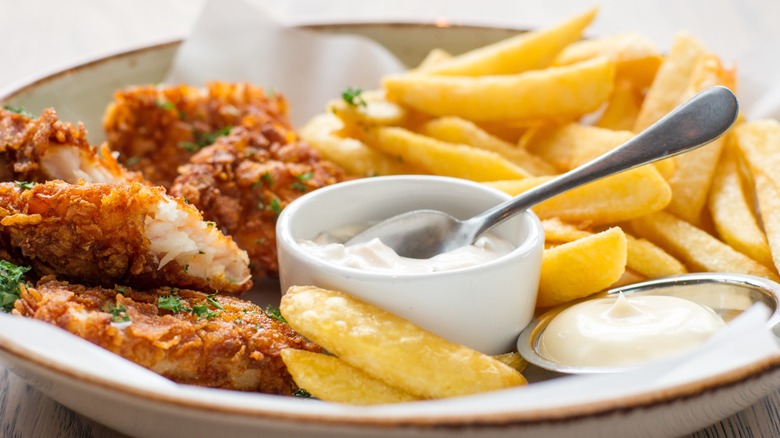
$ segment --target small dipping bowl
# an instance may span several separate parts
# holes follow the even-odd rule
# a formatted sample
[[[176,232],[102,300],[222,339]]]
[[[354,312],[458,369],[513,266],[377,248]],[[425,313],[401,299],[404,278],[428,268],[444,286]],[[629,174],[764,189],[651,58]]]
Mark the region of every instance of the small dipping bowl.
[[[620,287],[551,309],[534,319],[522,332],[517,343],[517,350],[528,362],[540,368],[557,373],[566,374],[588,374],[622,372],[641,366],[641,364],[617,367],[590,367],[566,365],[545,358],[540,352],[540,342],[542,335],[549,324],[557,315],[567,308],[587,300],[609,297],[615,297],[622,292],[626,297],[651,295],[683,298],[710,308],[727,323],[756,303],[763,303],[771,311],[767,324],[776,334],[780,321],[780,284],[764,278],[748,275],[725,273],[697,273],[667,277]]]
[[[540,220],[530,211],[517,215],[491,230],[493,234],[507,240],[516,247],[511,252],[487,263],[457,270],[425,273],[391,273],[367,271],[339,265],[318,257],[305,249],[298,243],[345,226],[366,226],[398,214],[418,209],[434,209],[443,211],[464,220],[510,198],[506,193],[474,182],[455,178],[431,176],[387,176],[361,179],[337,184],[313,191],[292,202],[282,212],[277,221],[277,239],[280,281],[283,293],[292,285],[310,285],[344,292],[404,318],[429,331],[451,341],[465,345],[487,354],[498,354],[514,350],[518,335],[533,317],[542,257],[544,235]]]

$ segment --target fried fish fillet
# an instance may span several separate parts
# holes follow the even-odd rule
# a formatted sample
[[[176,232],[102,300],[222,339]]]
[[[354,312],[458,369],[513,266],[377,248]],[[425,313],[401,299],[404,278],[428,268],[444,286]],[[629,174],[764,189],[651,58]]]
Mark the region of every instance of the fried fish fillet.
[[[82,180],[87,182],[110,183],[118,183],[144,180],[139,173],[128,171],[116,161],[106,145],[95,147],[88,142],[83,124],[75,125],[59,120],[54,109],[48,108],[36,119],[24,113],[0,108],[0,181],[17,181],[40,182],[57,179],[72,183]]]
[[[122,287],[107,289],[96,287],[91,288],[59,281],[45,276],[35,287],[23,287],[12,313],[51,323],[176,382],[195,385],[275,394],[290,395],[296,387],[279,355],[284,348],[292,348],[316,351],[322,350],[292,330],[287,324],[271,318],[258,306],[238,298],[219,295],[208,295],[198,292],[166,288],[149,291],[139,291]]]
[[[231,238],[225,235],[211,222],[205,222],[196,207],[167,195],[161,187],[150,187],[140,183],[110,184],[81,183],[74,186],[57,180],[31,186],[0,182],[0,241],[11,247],[7,252],[20,254],[34,269],[38,275],[55,274],[61,278],[84,284],[110,286],[118,283],[140,288],[167,286],[228,293],[239,293],[251,288],[248,254],[239,248]]]
[[[223,232],[233,237],[239,246],[249,253],[253,275],[259,276],[278,273],[275,229],[277,216],[287,204],[309,191],[344,180],[344,171],[335,164],[321,159],[316,151],[301,142],[289,142],[284,131],[269,123],[259,130],[249,130],[240,127],[233,130],[229,136],[220,138],[211,146],[205,148],[190,158],[190,163],[179,168],[180,173],[170,190],[171,195],[182,197],[204,212],[204,217],[217,223]]]
[[[229,132],[231,128],[240,126],[251,130],[271,122],[292,138],[295,134],[288,119],[288,108],[286,99],[278,94],[269,95],[261,88],[245,83],[211,82],[203,89],[183,85],[167,87],[148,86],[134,87],[115,93],[114,100],[106,110],[103,123],[109,147],[120,154],[120,159],[129,169],[141,171],[146,178],[156,184],[169,188],[177,174],[177,167],[186,163],[189,157],[202,148],[213,143],[216,138]]]

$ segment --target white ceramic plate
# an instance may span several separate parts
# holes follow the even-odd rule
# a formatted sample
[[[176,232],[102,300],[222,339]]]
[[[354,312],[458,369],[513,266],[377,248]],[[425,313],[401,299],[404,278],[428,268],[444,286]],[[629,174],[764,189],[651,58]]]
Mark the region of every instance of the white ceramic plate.
[[[780,357],[758,360],[720,374],[660,388],[649,387],[629,395],[607,386],[602,392],[582,394],[580,380],[571,380],[571,398],[534,403],[545,389],[544,382],[529,387],[458,399],[376,407],[353,407],[310,400],[191,387],[173,383],[49,325],[0,314],[0,357],[11,370],[57,401],[116,430],[134,436],[329,436],[547,436],[675,436],[692,432],[746,408],[780,387]],[[132,84],[159,82],[164,77],[178,46],[177,41],[93,61],[38,80],[0,97],[4,104],[20,105],[35,113],[52,105],[64,120],[84,120],[94,143],[101,139],[100,118],[115,89]],[[507,36],[508,31],[458,27],[444,29],[417,25],[351,25],[325,27],[330,31],[362,33],[381,42],[410,64],[416,63],[431,47],[440,46],[456,52]],[[264,293],[256,293],[252,298],[260,303],[279,300],[275,284],[269,284]]]

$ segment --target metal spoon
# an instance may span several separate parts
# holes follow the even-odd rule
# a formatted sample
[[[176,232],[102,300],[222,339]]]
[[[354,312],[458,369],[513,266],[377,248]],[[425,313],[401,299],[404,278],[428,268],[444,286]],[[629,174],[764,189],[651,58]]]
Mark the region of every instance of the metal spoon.
[[[415,210],[389,218],[363,231],[346,242],[347,246],[378,238],[402,256],[423,259],[471,244],[482,234],[493,227],[539,203],[563,192],[604,177],[685,152],[708,143],[719,137],[733,124],[738,112],[737,99],[729,89],[717,86],[704,90],[622,145],[572,170],[469,219],[461,221],[443,212],[434,210]]]

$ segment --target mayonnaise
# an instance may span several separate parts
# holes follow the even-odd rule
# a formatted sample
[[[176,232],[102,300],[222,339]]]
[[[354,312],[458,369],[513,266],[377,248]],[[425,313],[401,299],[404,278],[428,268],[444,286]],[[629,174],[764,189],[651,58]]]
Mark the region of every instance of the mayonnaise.
[[[414,259],[399,256],[394,250],[377,239],[360,244],[345,246],[342,242],[347,240],[359,230],[338,230],[320,235],[312,241],[305,241],[299,242],[302,248],[318,257],[338,265],[369,271],[399,274],[410,273],[424,273],[456,270],[483,264],[507,254],[516,248],[509,242],[490,233],[483,234],[474,244],[443,253],[428,259]]]
[[[547,359],[565,365],[602,367],[631,365],[684,351],[702,343],[725,324],[722,318],[709,308],[685,299],[670,296],[642,295],[627,298],[621,293],[618,297],[588,300],[568,308],[555,316],[545,329],[540,340],[540,354]]]

